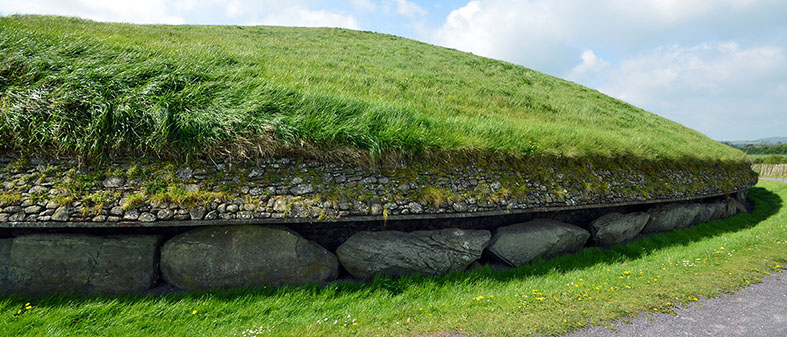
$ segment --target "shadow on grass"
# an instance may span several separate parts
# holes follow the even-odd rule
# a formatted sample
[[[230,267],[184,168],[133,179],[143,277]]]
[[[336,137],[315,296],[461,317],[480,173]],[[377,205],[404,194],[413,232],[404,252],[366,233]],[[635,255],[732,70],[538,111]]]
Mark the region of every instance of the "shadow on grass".
[[[600,263],[619,263],[637,259],[669,247],[686,245],[724,234],[750,228],[777,213],[784,203],[780,196],[764,188],[755,187],[750,189],[749,198],[755,206],[753,213],[745,213],[723,220],[717,220],[687,228],[649,236],[607,249],[595,248],[587,248],[578,253],[544,260],[537,260],[525,266],[508,270],[493,270],[485,268],[435,277],[408,276],[395,279],[380,277],[368,282],[338,282],[327,285],[288,286],[277,288],[250,288],[193,292],[181,292],[164,295],[130,295],[117,297],[94,295],[85,296],[71,295],[51,295],[35,299],[38,307],[73,305],[76,302],[96,302],[111,301],[122,304],[148,300],[175,302],[185,299],[207,299],[230,302],[242,298],[276,296],[286,296],[293,294],[334,297],[377,293],[382,292],[390,296],[395,296],[415,287],[428,288],[438,288],[455,284],[472,284],[479,281],[504,281],[538,276],[553,272],[560,273],[588,268]],[[20,297],[12,297],[9,299],[23,301]]]

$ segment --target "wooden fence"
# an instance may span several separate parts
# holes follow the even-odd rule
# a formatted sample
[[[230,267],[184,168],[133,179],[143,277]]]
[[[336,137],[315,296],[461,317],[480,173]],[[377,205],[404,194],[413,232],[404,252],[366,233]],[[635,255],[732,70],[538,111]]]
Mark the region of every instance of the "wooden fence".
[[[769,177],[787,177],[787,164],[753,164],[752,167],[753,170],[759,173],[760,176]]]

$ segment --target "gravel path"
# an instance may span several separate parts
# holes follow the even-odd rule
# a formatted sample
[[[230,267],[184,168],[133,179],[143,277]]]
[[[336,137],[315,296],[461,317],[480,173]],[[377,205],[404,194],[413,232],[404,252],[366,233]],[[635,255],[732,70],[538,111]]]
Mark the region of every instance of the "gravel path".
[[[578,331],[564,337],[601,337],[624,336],[629,337],[694,336],[736,336],[757,337],[787,336],[787,273],[782,272],[763,279],[763,283],[753,285],[730,295],[723,295],[717,298],[703,299],[692,304],[687,308],[679,307],[675,310],[676,315],[666,314],[646,314],[631,320],[631,325],[624,322],[615,323],[616,331],[601,327],[594,327]]]
[[[783,178],[769,177],[761,177],[758,179],[763,180],[780,181],[780,182],[787,183],[787,178]]]
[[[578,331],[564,337],[603,337],[624,336],[628,337],[695,336],[739,336],[754,337],[758,336],[769,337],[776,336],[783,337],[787,336],[787,273],[779,273],[765,279],[759,284],[753,285],[730,295],[723,295],[716,298],[704,299],[692,304],[687,308],[679,307],[675,309],[675,315],[667,314],[644,314],[631,321],[631,325],[621,321],[614,324],[616,329],[612,330],[602,327],[594,327]],[[763,180],[771,180],[787,182],[786,178],[759,178]]]

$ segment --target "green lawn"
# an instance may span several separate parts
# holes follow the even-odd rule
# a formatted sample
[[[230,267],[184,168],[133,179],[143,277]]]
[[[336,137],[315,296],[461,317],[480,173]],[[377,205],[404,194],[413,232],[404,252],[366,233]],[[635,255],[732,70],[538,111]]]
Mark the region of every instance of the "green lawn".
[[[576,255],[538,261],[528,266],[506,271],[480,270],[433,278],[376,279],[372,284],[339,283],[326,286],[272,288],[173,294],[164,296],[99,297],[54,296],[35,299],[17,298],[0,298],[0,331],[7,335],[92,336],[152,335],[161,336],[243,336],[410,335],[451,330],[493,336],[556,334],[629,316],[645,311],[670,312],[672,308],[746,286],[782,269],[787,263],[787,207],[782,207],[787,195],[787,184],[763,182],[751,190],[750,199],[757,207],[753,213],[648,237],[609,250],[587,249]],[[31,309],[23,309],[28,301]]]
[[[774,155],[770,154],[766,155],[750,154],[746,155],[751,159],[753,163],[758,164],[787,164],[787,155]]]
[[[100,23],[72,18],[37,16],[0,16],[0,150],[38,154],[43,151],[86,159],[133,155],[181,157],[191,155],[247,156],[292,153],[339,158],[379,158],[394,154],[434,159],[436,154],[490,154],[517,157],[532,155],[615,157],[630,156],[648,160],[744,160],[742,153],[681,125],[579,85],[519,66],[389,35],[343,29],[221,26],[173,26]]]

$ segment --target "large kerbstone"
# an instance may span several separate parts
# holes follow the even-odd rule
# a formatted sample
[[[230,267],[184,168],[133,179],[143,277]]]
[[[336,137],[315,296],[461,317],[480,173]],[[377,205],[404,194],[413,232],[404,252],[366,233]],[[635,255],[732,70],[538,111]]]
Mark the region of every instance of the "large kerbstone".
[[[650,213],[642,212],[623,214],[614,212],[602,216],[593,221],[590,225],[590,229],[592,241],[599,245],[606,246],[616,244],[633,238],[638,235],[647,222],[650,217]]]
[[[670,204],[656,206],[649,210],[650,218],[641,232],[645,234],[661,232],[671,230],[677,228],[682,228],[690,226],[699,213],[699,207],[695,205],[685,205],[674,203]]]
[[[590,236],[589,232],[579,227],[554,220],[546,219],[537,219],[527,222],[498,228],[487,250],[496,258],[514,267],[523,265],[536,258],[544,258],[566,253],[576,252],[582,248]]]
[[[713,203],[712,202],[709,206],[713,211],[713,216],[712,214],[711,220],[721,219],[725,217],[726,213],[727,206],[725,202],[723,201],[718,201]]]
[[[737,199],[735,198],[728,198],[726,201],[726,206],[725,217],[731,217],[741,212],[745,212],[747,211],[745,205]]]
[[[0,239],[0,293],[4,293],[9,289],[8,282],[8,276],[10,261],[10,255],[12,246],[13,238],[7,238],[5,239]]]
[[[428,276],[444,274],[463,270],[473,262],[480,258],[491,237],[491,232],[484,230],[441,229],[441,230],[408,232],[392,231],[384,231],[374,232],[364,231],[355,234],[337,248],[337,255],[343,266],[356,278],[367,279],[376,275],[395,276],[418,274]]]
[[[165,243],[161,252],[161,269],[164,279],[170,284],[180,288],[192,290],[236,287],[278,285],[295,285],[334,280],[338,275],[339,265],[336,256],[322,247],[285,228],[277,228],[248,225],[209,227],[197,229],[178,235]]]
[[[16,237],[11,248],[7,286],[4,290],[28,294],[41,294],[58,292],[115,294],[139,292],[151,289],[158,277],[158,247],[160,240],[158,236],[120,236],[104,237],[69,234],[37,234]]]
[[[692,223],[693,224],[698,224],[707,222],[713,220],[724,218],[727,211],[727,206],[725,202],[712,202],[708,203],[703,203],[697,204],[700,206],[700,210]]]
[[[735,193],[735,198],[744,205],[747,200],[748,190],[748,189],[744,189]]]
[[[704,203],[702,204],[696,204],[700,207],[696,217],[692,220],[692,225],[704,223],[709,221],[713,219],[713,214],[714,216],[715,210],[714,203]]]
[[[697,203],[691,203],[681,205],[686,209],[688,221],[679,221],[676,228],[684,228],[689,227],[695,224],[698,216],[702,209],[701,205]]]

